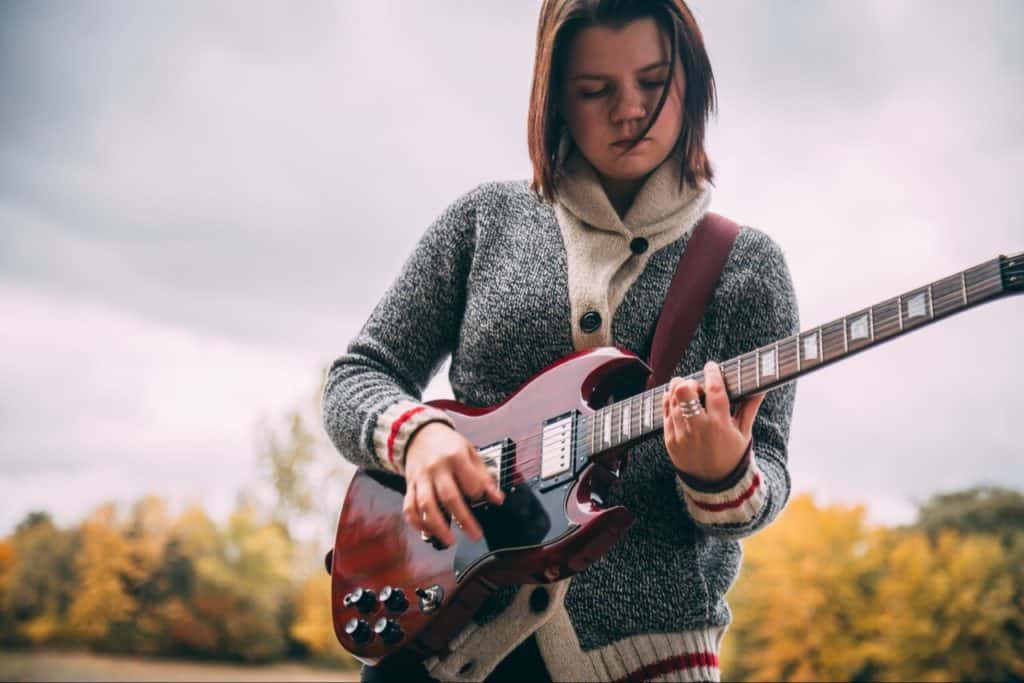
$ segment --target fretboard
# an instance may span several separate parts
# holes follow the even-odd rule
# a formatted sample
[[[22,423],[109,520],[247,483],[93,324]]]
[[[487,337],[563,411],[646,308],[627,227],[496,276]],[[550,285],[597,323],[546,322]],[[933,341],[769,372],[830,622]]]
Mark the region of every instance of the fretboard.
[[[720,363],[726,389],[731,402],[784,385],[806,374],[946,317],[1019,290],[1024,255],[1018,254],[1011,257],[1002,256],[816,327],[776,341]],[[641,441],[661,432],[663,427],[662,400],[670,384],[663,384],[626,399],[612,403],[581,419],[578,428],[577,445],[587,456]],[[696,380],[703,388],[705,374],[701,371],[683,378]]]

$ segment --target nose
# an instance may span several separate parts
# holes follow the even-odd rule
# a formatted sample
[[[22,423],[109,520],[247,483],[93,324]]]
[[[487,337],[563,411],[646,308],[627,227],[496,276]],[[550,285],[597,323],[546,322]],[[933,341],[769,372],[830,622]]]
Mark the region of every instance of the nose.
[[[612,123],[619,124],[631,121],[638,121],[642,122],[649,112],[647,106],[646,97],[642,92],[634,88],[623,90],[613,107],[611,113]]]

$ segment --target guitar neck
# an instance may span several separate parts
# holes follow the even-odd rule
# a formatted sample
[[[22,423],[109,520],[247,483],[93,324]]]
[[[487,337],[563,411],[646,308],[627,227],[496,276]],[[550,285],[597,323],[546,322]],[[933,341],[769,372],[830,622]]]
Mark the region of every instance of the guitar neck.
[[[804,375],[969,308],[1024,290],[1024,252],[1008,256],[1001,256],[819,326],[779,340],[720,363],[726,391],[732,402],[785,385]],[[663,427],[662,400],[670,385],[666,383],[597,410],[581,427],[580,441],[590,454],[636,443],[661,432]],[[704,387],[703,371],[684,377],[695,380]]]

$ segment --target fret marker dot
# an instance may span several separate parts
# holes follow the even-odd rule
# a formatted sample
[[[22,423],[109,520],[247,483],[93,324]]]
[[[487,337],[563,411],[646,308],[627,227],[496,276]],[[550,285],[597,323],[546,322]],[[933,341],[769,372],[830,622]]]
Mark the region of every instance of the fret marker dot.
[[[804,359],[818,359],[818,352],[817,335],[813,334],[808,336],[803,337]]]
[[[925,293],[921,292],[907,300],[907,317],[911,318],[926,315],[926,310]]]

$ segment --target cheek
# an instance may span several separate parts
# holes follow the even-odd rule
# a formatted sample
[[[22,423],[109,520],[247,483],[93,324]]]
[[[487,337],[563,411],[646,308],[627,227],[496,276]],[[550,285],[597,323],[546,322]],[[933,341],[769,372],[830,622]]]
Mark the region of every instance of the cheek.
[[[582,141],[601,134],[602,128],[604,124],[605,116],[604,112],[597,106],[588,106],[584,105],[576,107],[569,125],[576,139]]]
[[[657,132],[664,134],[678,132],[681,128],[681,124],[683,107],[678,92],[672,91],[666,100],[660,115],[654,127]]]

